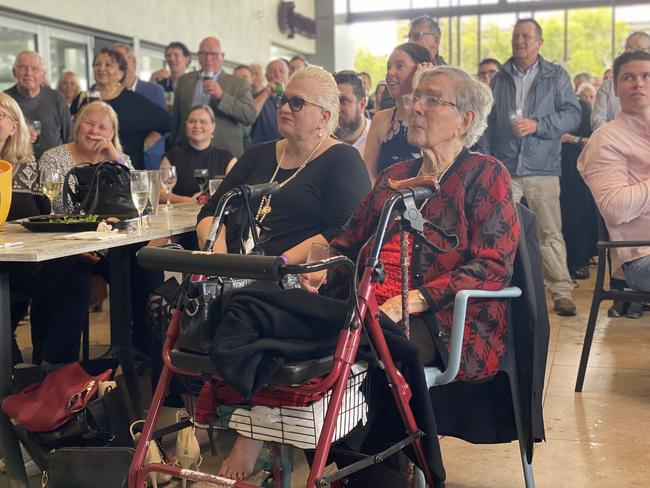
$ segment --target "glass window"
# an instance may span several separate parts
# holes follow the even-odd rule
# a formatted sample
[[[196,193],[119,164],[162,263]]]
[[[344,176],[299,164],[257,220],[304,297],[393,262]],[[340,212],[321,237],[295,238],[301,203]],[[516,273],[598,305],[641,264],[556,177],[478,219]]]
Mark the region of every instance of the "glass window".
[[[149,81],[153,72],[165,67],[164,53],[160,53],[146,50],[148,51],[141,50],[138,64],[139,72],[139,78],[145,81]]]
[[[61,74],[66,71],[71,71],[77,74],[79,78],[82,91],[86,90],[88,86],[87,71],[88,73],[88,64],[86,44],[58,38],[54,37],[50,37],[49,41],[50,49],[50,67],[49,80],[52,87],[56,87]]]
[[[541,55],[548,61],[555,62],[565,60],[565,55],[564,48],[565,40],[564,36],[565,30],[565,23],[564,10],[559,11],[550,11],[536,12],[534,18],[542,27],[544,41],[540,51]]]
[[[36,50],[36,34],[5,27],[0,25],[0,90],[4,90],[14,85],[15,81],[12,71],[16,56],[20,52],[24,50]]]
[[[450,41],[450,37],[453,33],[450,32],[450,18],[439,18],[438,21],[441,31],[441,37],[439,47],[439,54],[444,58],[447,63],[451,63]]]
[[[635,6],[616,7],[615,16],[616,21],[615,30],[615,34],[616,40],[612,55],[618,55],[624,47],[627,36],[633,32],[640,31],[648,32],[648,24],[650,21],[650,6],[635,5]]]
[[[511,44],[512,32],[517,16],[513,13],[507,14],[485,15],[481,16],[481,46],[480,59],[493,58],[503,63],[511,57],[512,53]]]
[[[350,6],[350,12],[370,12],[391,10],[408,9],[411,7],[410,0],[375,0],[371,1],[365,0],[350,0],[349,4]]]
[[[478,58],[478,16],[465,16],[461,18],[460,24],[461,34],[460,66],[467,71],[471,73],[475,72],[479,61]]]
[[[603,72],[612,63],[612,8],[605,8],[568,10],[568,46],[567,61],[569,72],[574,75],[580,72],[588,72],[596,76],[601,76]]]

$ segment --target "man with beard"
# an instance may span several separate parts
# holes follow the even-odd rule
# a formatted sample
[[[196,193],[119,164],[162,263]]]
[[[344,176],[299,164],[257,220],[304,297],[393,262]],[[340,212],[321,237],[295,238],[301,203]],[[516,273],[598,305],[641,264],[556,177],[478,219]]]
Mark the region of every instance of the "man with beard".
[[[350,71],[341,71],[334,75],[340,94],[340,103],[339,126],[335,132],[335,136],[356,148],[363,157],[369,129],[370,125],[370,120],[364,116],[368,100],[361,78],[357,73]]]

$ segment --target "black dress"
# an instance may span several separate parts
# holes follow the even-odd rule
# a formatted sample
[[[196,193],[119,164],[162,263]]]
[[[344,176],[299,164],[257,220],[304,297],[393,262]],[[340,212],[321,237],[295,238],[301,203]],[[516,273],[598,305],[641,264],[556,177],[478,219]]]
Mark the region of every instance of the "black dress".
[[[336,144],[314,159],[290,182],[272,196],[271,206],[272,210],[263,221],[263,225],[268,228],[268,240],[261,245],[266,255],[280,255],[310,237],[321,234],[329,241],[340,232],[343,226],[370,188],[369,179],[363,162],[357,150],[346,144]],[[229,190],[241,184],[268,183],[277,167],[276,150],[276,141],[252,147],[243,154],[217,191],[199,213],[198,221],[213,214],[221,197]],[[239,235],[248,235],[247,227],[241,225],[241,213],[236,213],[227,219],[228,252],[239,252]],[[280,169],[275,180],[281,183],[295,174],[296,169]],[[250,204],[253,214],[257,213],[261,198],[251,200]]]
[[[562,146],[561,158],[562,172],[560,179],[561,194],[560,199],[562,222],[562,231],[566,245],[568,269],[572,276],[578,268],[589,266],[589,258],[595,254],[595,245],[597,238],[596,206],[591,193],[577,169],[577,161],[583,148],[582,144],[568,143],[564,142]],[[590,137],[592,132],[590,121],[591,109],[590,105],[582,100],[579,100],[582,111],[581,123],[573,135],[581,137]]]
[[[411,145],[407,139],[408,128],[405,123],[396,119],[396,109],[394,109],[392,115],[390,125],[390,133],[387,139],[382,141],[377,166],[377,174],[390,166],[401,161],[417,158],[421,156],[421,150],[416,146]]]
[[[136,170],[144,170],[144,139],[150,132],[155,131],[163,135],[171,131],[171,118],[167,111],[150,101],[145,97],[124,88],[118,96],[105,102],[113,108],[117,114],[119,123],[119,135],[123,148],[123,152],[130,156],[132,164]],[[70,109],[73,116],[80,110],[84,102],[83,97],[86,92],[81,92],[72,102]]]
[[[191,196],[198,192],[198,184],[195,182],[193,174],[195,169],[208,169],[210,179],[217,176],[224,175],[227,167],[234,156],[228,151],[210,146],[203,150],[198,150],[185,143],[176,146],[164,155],[177,170],[177,182],[173,190],[174,194],[185,196]]]

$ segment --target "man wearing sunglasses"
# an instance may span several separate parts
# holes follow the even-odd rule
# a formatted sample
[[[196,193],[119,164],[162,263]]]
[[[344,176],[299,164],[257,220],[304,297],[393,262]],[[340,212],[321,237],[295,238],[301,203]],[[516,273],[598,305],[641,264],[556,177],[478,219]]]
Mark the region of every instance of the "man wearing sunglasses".
[[[335,132],[335,136],[339,139],[355,147],[363,158],[368,134],[370,126],[370,121],[365,115],[368,100],[361,76],[354,72],[350,71],[342,71],[334,74],[340,94],[339,126]]]
[[[439,25],[431,16],[426,15],[415,18],[411,22],[410,29],[408,34],[405,39],[406,41],[420,45],[430,52],[435,66],[444,66],[446,63],[443,57],[439,55],[439,48],[441,36],[441,30]],[[394,101],[390,96],[387,89],[382,95],[380,110],[395,107]],[[420,67],[420,71],[428,69],[430,65]],[[419,72],[416,72],[414,79],[419,76]]]
[[[266,78],[268,82],[265,88],[256,95],[254,101],[257,117],[251,129],[251,144],[255,145],[274,140],[280,139],[281,137],[278,131],[277,118],[277,105],[279,97],[283,94],[284,88],[288,82],[289,76],[289,69],[285,61],[281,59],[277,59],[268,63],[266,67]]]
[[[229,151],[238,158],[244,151],[240,124],[251,125],[255,121],[256,113],[252,97],[250,85],[246,81],[232,75],[223,72],[224,55],[219,38],[207,37],[200,42],[198,54],[201,70],[185,74],[179,78],[172,113],[172,141],[177,143],[185,141],[184,123],[192,106],[199,104],[208,104],[215,113],[216,130],[212,142],[212,146]]]

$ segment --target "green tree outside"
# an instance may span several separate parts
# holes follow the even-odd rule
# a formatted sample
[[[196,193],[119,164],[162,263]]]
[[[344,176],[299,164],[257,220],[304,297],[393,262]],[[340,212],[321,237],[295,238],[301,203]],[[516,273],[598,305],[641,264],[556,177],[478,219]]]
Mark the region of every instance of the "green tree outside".
[[[585,71],[599,76],[612,64],[611,23],[612,8],[606,8],[580,9],[569,10],[567,22],[568,36],[566,59],[564,49],[564,32],[565,26],[564,11],[552,16],[537,18],[544,32],[544,43],[540,52],[549,61],[563,61],[572,75]],[[475,73],[479,60],[489,56],[504,62],[511,57],[511,28],[502,28],[496,23],[483,23],[481,30],[480,57],[478,42],[478,16],[461,17],[461,47],[460,66],[471,73]],[[368,71],[373,77],[374,84],[385,77],[385,68],[388,55],[384,56],[373,55],[368,48],[356,48],[355,67],[358,71]],[[616,23],[616,39],[615,54],[619,52],[632,28],[628,23],[619,19]],[[449,26],[456,27],[456,18],[439,19],[443,32],[440,51],[446,58],[449,51],[448,44]],[[409,26],[406,20],[398,25],[396,45],[403,42]],[[452,36],[452,62],[457,63],[456,32]]]

